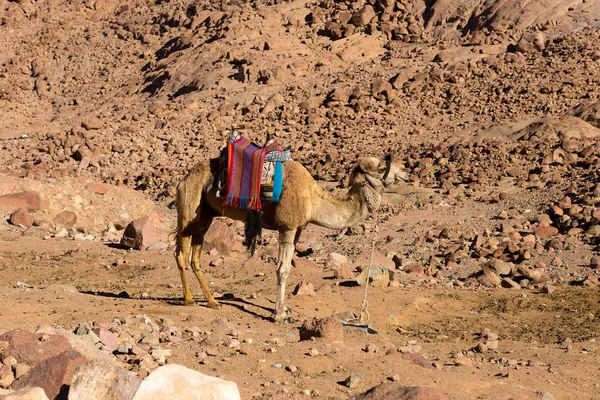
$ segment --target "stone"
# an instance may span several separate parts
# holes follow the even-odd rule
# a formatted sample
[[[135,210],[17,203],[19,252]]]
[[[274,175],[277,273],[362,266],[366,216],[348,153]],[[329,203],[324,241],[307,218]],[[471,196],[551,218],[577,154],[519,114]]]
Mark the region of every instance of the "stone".
[[[106,184],[102,183],[92,183],[87,185],[87,189],[91,192],[100,195],[105,195],[108,191],[108,187]]]
[[[53,219],[54,224],[58,227],[71,228],[74,226],[77,220],[77,216],[75,212],[69,211],[63,211],[55,216]]]
[[[47,396],[52,399],[65,399],[67,395],[72,379],[74,373],[77,367],[87,361],[80,353],[73,349],[69,349],[55,356],[49,358],[36,365],[26,374],[13,383],[12,388],[19,389],[29,386],[43,388]]]
[[[26,374],[32,368],[29,365],[21,363],[16,363],[13,367],[14,372],[15,376],[15,380]]]
[[[372,5],[366,5],[361,9],[352,15],[351,21],[355,26],[360,27],[367,25],[371,22],[372,19],[376,17],[376,13]]]
[[[311,296],[315,294],[315,291],[314,286],[311,282],[301,281],[296,287],[293,292],[294,295],[299,296]]]
[[[153,219],[149,215],[130,222],[124,232],[121,241],[121,245],[139,250],[143,250],[158,242],[167,241],[169,233],[166,231],[155,226]]]
[[[8,388],[14,381],[15,380],[15,376],[13,372],[11,367],[8,365],[4,365],[0,364],[0,388]]]
[[[96,117],[90,117],[85,119],[81,122],[81,126],[85,129],[89,131],[90,130],[98,130],[102,128],[103,124],[102,120]]]
[[[39,211],[41,208],[41,199],[39,193],[32,191],[25,191],[22,192],[4,195],[0,196],[0,209],[8,211],[14,211],[20,208],[23,208],[31,212],[34,211]]]
[[[483,285],[487,287],[495,287],[500,285],[502,281],[500,277],[498,277],[498,275],[492,271],[484,271],[484,272],[478,279],[479,282]]]
[[[344,280],[353,280],[355,277],[355,273],[354,273],[352,268],[346,265],[345,265],[338,268],[334,271],[334,277],[335,279]]]
[[[359,285],[365,285],[368,279],[370,286],[375,287],[388,287],[390,280],[390,272],[388,269],[381,266],[372,266],[369,268],[365,268],[357,278],[356,280]],[[366,277],[368,272],[368,278]]]
[[[600,257],[594,256],[592,257],[591,257],[589,265],[591,269],[600,269]]]
[[[31,227],[34,223],[34,219],[28,211],[24,208],[19,208],[10,215],[10,224],[17,226],[21,226],[27,228]]]
[[[423,387],[413,386],[407,387],[400,384],[387,382],[374,387],[368,391],[364,393],[351,398],[351,400],[448,400],[448,398],[440,391],[436,389]]]
[[[521,289],[521,288],[520,284],[509,278],[503,278],[501,284],[502,287],[510,289]]]
[[[538,51],[542,51],[545,47],[546,39],[545,35],[541,32],[529,32],[523,34],[516,46],[516,51],[523,53]]]
[[[537,226],[534,230],[534,232],[538,237],[542,238],[551,237],[557,235],[559,232],[557,228],[556,227],[539,225],[541,226]]]
[[[338,253],[329,253],[326,262],[325,266],[328,268],[333,269],[337,269],[347,264],[348,264],[349,261],[347,257]]]
[[[35,334],[25,330],[16,329],[16,330],[9,331],[0,336],[0,342],[4,341],[8,342],[8,346],[6,350],[0,352],[0,360],[10,356],[15,357],[18,362],[30,365],[35,365],[72,348],[68,340],[61,336],[53,335],[46,335],[42,341],[43,335],[39,334]]]
[[[214,249],[220,254],[224,256],[229,256],[236,243],[236,234],[233,226],[228,225],[227,221],[217,219],[212,224],[205,236],[204,245],[204,249],[208,252]]]
[[[92,331],[98,336],[99,340],[106,348],[112,352],[118,348],[118,336],[110,331],[106,329],[102,328],[96,328]]]
[[[236,383],[218,378],[202,374],[198,372],[177,364],[170,364],[159,367],[155,370],[142,382],[132,400],[152,400],[163,399],[196,400],[199,398],[199,393],[202,393],[201,398],[216,400],[240,400],[240,395]]]
[[[86,358],[90,360],[100,358],[107,360],[113,363],[117,364],[116,359],[105,352],[100,350],[93,344],[71,332],[61,328],[55,328],[44,326],[37,329],[36,334],[57,335],[66,339],[70,345]]]
[[[418,365],[426,369],[436,369],[436,367],[428,360],[423,356],[419,354],[413,359],[412,364]]]
[[[135,377],[129,374],[125,368],[117,366],[107,360],[95,359],[79,366],[74,373],[69,391],[68,400],[88,400],[92,399],[113,400],[131,400],[135,394],[141,382]]]
[[[299,104],[299,107],[305,110],[309,111],[314,109],[318,109],[321,105],[323,101],[322,97],[316,96],[312,96],[303,101]]]
[[[343,341],[344,337],[344,331],[342,323],[337,319],[333,317],[329,317],[321,319],[314,319],[311,321],[304,321],[299,330],[300,340],[310,340],[312,337],[325,339],[329,341]]]
[[[512,269],[512,264],[503,261],[498,259],[492,259],[485,263],[483,267],[484,272],[487,270],[491,270],[498,275],[507,275],[511,273]]]
[[[364,379],[361,375],[357,374],[351,374],[344,382],[345,386],[346,386],[351,389],[352,389],[356,388],[360,386],[364,380]]]
[[[422,347],[420,345],[414,344],[409,344],[409,345],[398,347],[397,351],[403,354],[415,354],[420,352]]]
[[[547,391],[541,391],[537,392],[538,395],[540,400],[555,400],[555,398],[553,394]]]
[[[552,294],[557,288],[556,286],[546,283],[542,288],[542,293],[548,294]]]
[[[4,395],[0,394],[0,400],[49,400],[46,394],[42,388],[38,387],[27,387],[12,392]]]

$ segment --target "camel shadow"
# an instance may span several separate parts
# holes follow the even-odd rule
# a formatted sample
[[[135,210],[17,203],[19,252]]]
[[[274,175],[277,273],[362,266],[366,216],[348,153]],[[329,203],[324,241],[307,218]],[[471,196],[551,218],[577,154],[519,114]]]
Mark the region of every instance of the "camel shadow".
[[[274,312],[274,308],[264,306],[253,303],[241,298],[236,297],[232,294],[224,294],[223,296],[215,298],[217,299],[221,305],[225,305],[237,308],[241,311],[260,319],[268,321],[272,321],[272,316],[270,315]],[[153,296],[145,298],[135,298],[125,291],[122,291],[118,293],[102,291],[87,291],[83,290],[78,293],[94,296],[117,299],[129,299],[145,301],[158,301],[175,306],[183,306],[181,298],[163,297],[159,297]],[[248,307],[253,307],[268,312],[269,316],[262,315],[257,312],[248,309]],[[197,304],[207,308],[207,301],[203,299],[201,300],[195,299]],[[268,301],[273,302],[267,299]]]

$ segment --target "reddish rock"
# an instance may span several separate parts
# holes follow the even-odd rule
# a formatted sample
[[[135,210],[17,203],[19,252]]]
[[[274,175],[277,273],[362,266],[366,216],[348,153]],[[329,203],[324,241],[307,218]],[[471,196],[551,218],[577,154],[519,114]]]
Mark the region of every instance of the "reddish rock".
[[[559,231],[556,227],[549,226],[545,226],[539,225],[541,226],[536,227],[534,231],[535,234],[541,238],[544,238],[553,236],[557,235]]]
[[[67,228],[72,228],[75,224],[77,220],[77,216],[75,212],[69,211],[65,211],[56,215],[53,219],[54,225],[59,226]]]
[[[102,183],[92,183],[87,185],[87,188],[90,192],[95,193],[99,195],[103,195],[107,193],[108,189],[107,185]]]
[[[146,216],[131,222],[126,228],[121,241],[121,245],[140,250],[145,249],[154,244],[159,242],[168,240],[169,232],[158,228],[155,226],[152,217]]]
[[[99,338],[101,343],[107,348],[111,351],[117,350],[118,346],[118,336],[110,331],[106,329],[102,328],[96,328],[92,330]]]
[[[22,226],[27,228],[32,226],[34,221],[33,217],[30,214],[25,208],[19,208],[11,214],[10,219],[10,223],[17,226]]]
[[[330,253],[328,256],[325,264],[327,268],[336,269],[337,269],[349,263],[347,262],[349,261],[347,257],[341,254],[337,253]]]
[[[14,382],[11,388],[16,389],[20,389],[29,386],[43,388],[48,398],[56,400],[67,399],[68,391],[76,368],[87,361],[79,352],[73,349],[69,349],[53,357],[51,357],[33,367],[29,372]]]
[[[315,294],[315,292],[314,285],[310,282],[303,281],[297,285],[293,292],[294,295],[299,296],[311,296]]]
[[[362,9],[356,12],[352,17],[351,21],[355,26],[360,27],[369,24],[370,22],[376,15],[374,8],[370,5],[365,5]]]
[[[355,277],[355,275],[352,268],[346,265],[343,265],[339,267],[334,271],[334,277],[335,279],[344,280],[353,280]]]
[[[328,317],[321,319],[315,319],[311,321],[304,321],[303,325],[300,328],[300,340],[310,340],[312,337],[325,339],[329,341],[342,341],[344,338],[344,331],[342,323],[337,319],[333,317]]]
[[[413,364],[419,365],[426,369],[436,369],[434,365],[422,355],[418,354],[412,361]]]
[[[219,220],[215,220],[206,234],[204,240],[204,250],[208,252],[215,248],[218,253],[225,256],[229,256],[236,243],[236,234],[233,226],[228,225],[227,221],[221,219]]]
[[[81,122],[81,126],[85,129],[89,131],[90,130],[98,130],[102,128],[103,124],[102,120],[96,117],[89,117],[87,118]]]
[[[29,211],[37,211],[41,209],[41,200],[40,196],[37,192],[33,191],[26,191],[24,192],[16,193],[0,196],[0,209],[8,211],[14,211],[20,208],[23,208]]]
[[[417,275],[424,275],[424,270],[422,266],[418,263],[413,263],[404,267],[404,272],[409,273],[411,273]]]
[[[449,400],[443,393],[436,389],[414,386],[408,387],[395,383],[383,383],[358,396],[351,398],[353,400]]]
[[[600,269],[600,257],[595,256],[591,258],[589,266],[593,269]]]
[[[71,346],[65,337],[56,335],[51,335],[35,334],[21,329],[17,329],[5,333],[0,336],[0,342],[4,341],[8,342],[8,348],[0,353],[0,360],[3,360],[10,355],[16,358],[19,363],[27,364],[32,366],[71,348]]]

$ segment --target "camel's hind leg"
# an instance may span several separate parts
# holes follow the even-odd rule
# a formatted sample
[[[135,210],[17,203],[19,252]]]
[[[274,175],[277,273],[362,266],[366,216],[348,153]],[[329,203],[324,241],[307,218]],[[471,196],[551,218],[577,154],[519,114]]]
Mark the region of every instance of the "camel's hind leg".
[[[197,228],[192,235],[191,253],[191,267],[201,286],[203,292],[208,302],[207,306],[210,308],[220,309],[221,305],[215,300],[201,269],[201,254],[205,235],[211,225],[213,218],[209,210],[201,210],[200,219],[198,223]]]
[[[199,270],[201,246],[205,234],[213,218],[212,211],[204,204],[203,197],[204,188],[211,178],[211,168],[210,163],[205,161],[197,164],[179,184],[177,188],[177,244],[175,256],[182,282],[185,306],[195,304],[190,290],[185,271],[186,265],[189,259],[190,247],[192,247],[192,257],[191,264],[196,276],[200,275],[195,270]],[[204,279],[199,277],[200,282],[206,295]],[[200,242],[200,247],[194,245]],[[212,294],[209,298],[209,306]]]
[[[296,229],[281,231],[279,235],[279,246],[277,272],[278,288],[274,319],[277,322],[285,320],[288,316],[288,311],[284,304],[286,285],[291,267],[291,263],[294,250],[294,242],[296,234]]]

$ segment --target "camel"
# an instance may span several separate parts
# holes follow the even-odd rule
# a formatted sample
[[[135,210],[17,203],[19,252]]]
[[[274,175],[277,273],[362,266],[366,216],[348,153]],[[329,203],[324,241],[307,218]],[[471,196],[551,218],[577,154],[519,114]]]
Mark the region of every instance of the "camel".
[[[390,161],[386,163],[374,157],[360,157],[351,171],[349,182],[349,189],[344,199],[339,199],[319,187],[308,171],[300,162],[288,161],[284,163],[284,176],[282,194],[278,203],[264,202],[262,210],[262,226],[266,229],[279,231],[279,245],[277,267],[277,283],[278,287],[274,315],[275,322],[286,320],[289,313],[284,304],[286,284],[290,272],[293,253],[303,228],[310,223],[333,229],[342,229],[353,226],[366,219],[368,215],[379,208],[382,195],[384,180],[404,179],[403,169],[396,164],[392,169]],[[195,304],[187,281],[185,269],[188,260],[207,300],[209,308],[220,309],[221,305],[215,300],[202,273],[200,261],[204,237],[215,217],[223,216],[236,220],[245,220],[247,212],[237,208],[222,207],[223,200],[217,197],[217,186],[214,177],[219,167],[219,158],[201,161],[184,177],[177,187],[177,209],[178,215],[177,240],[175,256],[182,282],[185,306]],[[390,169],[396,171],[393,177],[386,176]]]

